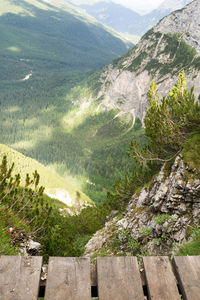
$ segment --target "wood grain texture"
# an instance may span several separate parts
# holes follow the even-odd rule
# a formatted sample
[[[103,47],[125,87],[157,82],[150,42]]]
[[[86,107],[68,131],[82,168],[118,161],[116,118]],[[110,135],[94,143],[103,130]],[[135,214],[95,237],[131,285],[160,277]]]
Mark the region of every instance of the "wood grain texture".
[[[91,291],[90,268],[90,259],[88,258],[51,257],[50,257],[49,261],[47,279],[46,289],[45,296],[45,300],[62,300],[66,299],[69,300],[91,300]]]
[[[97,274],[98,286],[99,300],[144,300],[144,297],[140,273],[136,257],[114,257],[110,258],[106,257],[97,258]]]
[[[34,300],[38,299],[39,286],[41,269],[42,265],[42,257],[24,257],[16,256],[18,257],[12,256],[0,256],[0,300]]]
[[[196,300],[200,299],[200,256],[183,256],[181,257],[175,257],[173,261],[173,263],[177,277],[180,288],[185,300]]]
[[[145,275],[148,289],[149,296],[151,300],[179,300],[181,299],[179,294],[175,277],[173,273],[171,265],[169,261],[168,257],[160,256],[156,257],[143,257],[144,267],[145,271]]]

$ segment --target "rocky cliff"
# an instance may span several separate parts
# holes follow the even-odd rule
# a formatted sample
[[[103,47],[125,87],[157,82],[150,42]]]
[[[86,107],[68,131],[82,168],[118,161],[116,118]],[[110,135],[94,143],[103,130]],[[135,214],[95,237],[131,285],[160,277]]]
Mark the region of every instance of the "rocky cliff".
[[[102,74],[100,79],[101,83],[101,88],[97,98],[102,100],[100,106],[105,109],[109,109],[116,108],[120,109],[121,113],[131,113],[133,117],[137,116],[143,118],[147,104],[147,92],[152,80],[157,83],[161,96],[166,95],[169,87],[174,85],[179,72],[184,68],[187,78],[189,87],[195,85],[195,94],[200,94],[200,88],[199,84],[200,76],[200,17],[200,2],[197,0],[194,1],[181,10],[174,12],[159,22],[153,29],[146,33],[136,47],[119,59],[115,61],[106,68]]]
[[[108,254],[130,254],[135,255],[137,254],[168,255],[172,254],[176,245],[182,244],[191,237],[192,229],[200,224],[200,176],[199,171],[195,168],[191,168],[190,164],[186,163],[180,154],[175,160],[172,166],[165,164],[156,178],[151,181],[149,185],[144,187],[133,195],[123,215],[117,214],[117,212],[113,212],[114,217],[111,215],[104,228],[96,233],[86,246],[85,251],[85,255],[93,255],[102,251],[102,249]]]
[[[189,3],[193,1],[191,0],[165,0],[155,9],[149,13],[143,16],[142,17],[142,27],[141,24],[140,23],[140,28],[143,27],[146,31],[143,30],[142,32],[143,34],[148,30],[154,26],[164,17],[168,15],[174,11],[182,9],[185,6]]]

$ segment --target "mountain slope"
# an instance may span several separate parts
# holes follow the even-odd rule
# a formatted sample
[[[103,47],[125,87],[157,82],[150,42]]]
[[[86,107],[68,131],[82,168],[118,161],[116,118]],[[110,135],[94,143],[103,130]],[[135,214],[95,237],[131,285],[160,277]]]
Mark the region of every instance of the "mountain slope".
[[[36,0],[19,0],[16,5],[8,0],[3,0],[0,7],[1,43],[0,53],[14,55],[21,59],[26,58],[45,59],[47,64],[49,60],[59,63],[63,63],[69,67],[80,69],[84,68],[88,69],[104,65],[115,57],[126,51],[126,46],[123,41],[116,37],[103,26],[87,15],[67,3],[63,0],[57,1],[50,1],[46,0],[41,2]]]
[[[2,0],[0,4],[0,32],[1,36],[0,51],[0,125],[1,129],[0,133],[1,143],[8,145],[14,149],[45,164],[51,165],[53,169],[57,169],[62,176],[71,173],[80,174],[78,168],[84,169],[85,157],[92,155],[87,149],[87,141],[81,138],[78,129],[74,132],[70,132],[71,128],[67,123],[74,122],[73,118],[78,109],[71,100],[70,91],[84,79],[98,68],[106,64],[127,51],[127,44],[112,31],[78,9],[68,4],[63,0],[40,1],[36,0],[22,0],[16,1]],[[88,130],[93,133],[93,124],[90,124]],[[78,116],[74,121],[80,122]],[[69,122],[64,121],[68,118]]]
[[[64,179],[55,172],[35,160],[23,155],[20,153],[10,148],[5,145],[1,144],[0,147],[0,162],[5,154],[9,162],[14,164],[13,174],[20,174],[21,178],[21,183],[24,187],[25,184],[26,174],[32,175],[36,169],[40,176],[40,185],[45,186],[45,193],[51,197],[59,200],[64,203],[69,207],[77,207],[84,204],[92,204],[92,202],[85,194],[80,191],[76,190],[76,188],[68,181]]]
[[[195,94],[199,94],[200,90],[199,84],[200,54],[199,42],[200,38],[199,23],[200,4],[199,1],[194,1],[181,11],[174,12],[158,23],[154,28],[144,35],[136,47],[121,58],[116,60],[105,69],[100,78],[101,86],[98,98],[101,99],[101,106],[107,108],[119,108],[123,113],[132,111],[133,115],[139,116],[142,119],[145,113],[145,109],[147,100],[147,93],[152,79],[158,85],[160,95],[165,95],[167,91],[167,87],[173,85],[179,72],[184,68],[189,86],[195,85]]]

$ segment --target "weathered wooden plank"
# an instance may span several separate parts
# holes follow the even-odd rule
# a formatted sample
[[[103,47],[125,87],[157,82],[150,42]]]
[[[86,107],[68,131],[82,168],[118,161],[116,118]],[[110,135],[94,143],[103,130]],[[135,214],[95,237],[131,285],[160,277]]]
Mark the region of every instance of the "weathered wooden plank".
[[[180,296],[178,290],[175,277],[173,273],[171,265],[169,261],[168,257],[160,256],[156,256],[158,257],[143,257],[144,267],[145,271],[145,275],[148,289],[149,296],[151,300],[171,300],[171,299],[175,300],[179,299],[180,300]]]
[[[42,265],[42,257],[24,257],[16,256],[18,257],[12,256],[0,256],[0,300],[33,300],[38,299],[39,286],[41,269]]]
[[[96,287],[97,287],[97,268],[96,263],[91,263],[90,266],[91,285],[91,286]],[[44,264],[42,267],[41,275],[40,286],[46,286],[46,281],[47,275],[48,265]],[[142,272],[141,270],[140,274],[142,282],[142,285],[145,285],[144,271],[142,268]]]
[[[114,257],[110,258],[106,257],[97,258],[97,274],[98,288],[99,300],[128,300],[132,299],[137,300],[144,300],[144,296],[143,291],[142,284],[140,276],[139,269],[136,257]]]
[[[189,300],[193,300],[200,299],[200,256],[185,256],[180,257],[175,257],[173,261],[173,263],[177,277],[180,288],[183,295],[184,299]]]
[[[90,268],[90,259],[86,258],[52,257],[49,260],[47,279],[46,289],[45,296],[45,300],[65,300],[63,299],[72,300],[87,300],[91,299],[91,291]]]
[[[90,264],[90,270],[91,282],[91,286],[96,287],[97,287],[97,271],[96,264]],[[47,273],[48,269],[48,265],[44,264],[42,267],[41,275],[40,286],[46,286]]]

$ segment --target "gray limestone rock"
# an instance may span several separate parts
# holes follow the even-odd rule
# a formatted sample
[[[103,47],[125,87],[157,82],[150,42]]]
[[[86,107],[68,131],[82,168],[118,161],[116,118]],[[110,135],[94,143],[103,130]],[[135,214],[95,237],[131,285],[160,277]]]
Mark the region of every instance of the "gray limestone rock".
[[[187,238],[186,234],[189,224],[199,224],[200,220],[200,199],[199,195],[200,191],[200,180],[194,177],[194,170],[191,170],[183,161],[181,155],[179,155],[172,166],[169,174],[165,174],[165,166],[163,166],[160,172],[151,185],[142,189],[139,194],[133,195],[128,205],[123,219],[117,221],[117,216],[106,223],[105,227],[96,233],[86,246],[85,251],[85,255],[90,255],[102,248],[109,248],[113,238],[118,237],[121,242],[120,249],[126,252],[128,250],[126,244],[127,240],[124,236],[124,230],[128,230],[131,238],[135,241],[136,246],[138,242],[145,249],[156,255],[169,254],[173,252],[172,244],[176,243],[180,244],[184,242]],[[184,175],[187,169],[187,176]]]

